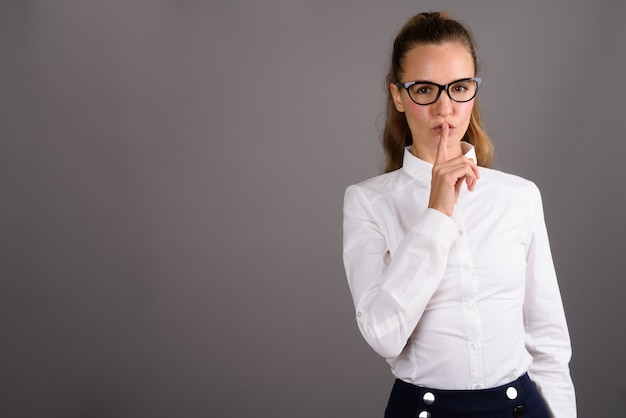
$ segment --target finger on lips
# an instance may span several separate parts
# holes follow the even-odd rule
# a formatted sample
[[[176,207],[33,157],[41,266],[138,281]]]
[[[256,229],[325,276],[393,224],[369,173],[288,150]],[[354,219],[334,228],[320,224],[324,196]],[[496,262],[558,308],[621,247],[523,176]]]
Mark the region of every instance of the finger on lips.
[[[443,162],[447,161],[447,147],[449,132],[449,126],[446,122],[442,126],[442,135],[440,136],[440,140],[438,146],[435,161],[437,163]]]
[[[447,176],[451,176],[455,177],[453,183],[464,180],[469,190],[473,190],[477,180],[480,176],[478,167],[473,159],[461,156],[448,160],[448,145],[450,128],[448,123],[442,123],[442,132],[438,146],[435,161],[435,165],[440,167],[435,167],[435,171],[442,173],[448,172]],[[447,165],[449,168],[443,168]]]

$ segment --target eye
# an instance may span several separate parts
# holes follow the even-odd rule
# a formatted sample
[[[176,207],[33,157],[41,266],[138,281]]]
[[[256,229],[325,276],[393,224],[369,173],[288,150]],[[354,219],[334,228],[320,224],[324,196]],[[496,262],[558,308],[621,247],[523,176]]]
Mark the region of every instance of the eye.
[[[426,84],[414,84],[411,88],[411,93],[414,95],[432,95],[435,90],[432,85]]]
[[[458,93],[462,93],[467,91],[469,90],[469,86],[465,83],[458,83],[454,85],[453,84],[452,89],[453,91]]]

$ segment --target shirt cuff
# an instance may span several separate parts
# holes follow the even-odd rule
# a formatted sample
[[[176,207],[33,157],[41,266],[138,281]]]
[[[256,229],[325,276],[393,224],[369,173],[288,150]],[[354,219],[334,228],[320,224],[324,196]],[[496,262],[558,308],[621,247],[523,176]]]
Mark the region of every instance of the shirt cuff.
[[[443,246],[449,248],[459,236],[460,232],[454,220],[442,212],[432,208],[427,208],[422,215],[417,223],[413,227],[410,231],[425,237],[427,237],[438,244]]]

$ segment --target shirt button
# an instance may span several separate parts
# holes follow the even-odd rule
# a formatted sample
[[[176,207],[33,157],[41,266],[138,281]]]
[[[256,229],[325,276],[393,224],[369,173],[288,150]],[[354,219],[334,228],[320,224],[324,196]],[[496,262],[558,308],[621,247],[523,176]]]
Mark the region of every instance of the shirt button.
[[[467,301],[466,303],[466,307],[469,309],[473,309],[475,306],[474,302],[472,301]]]
[[[477,350],[479,347],[479,343],[475,342],[474,341],[471,345],[472,349]]]
[[[359,312],[357,312],[357,316],[359,319],[362,315],[362,314],[359,310]]]
[[[483,389],[483,386],[479,384],[475,386],[476,391],[477,390],[479,390]]]

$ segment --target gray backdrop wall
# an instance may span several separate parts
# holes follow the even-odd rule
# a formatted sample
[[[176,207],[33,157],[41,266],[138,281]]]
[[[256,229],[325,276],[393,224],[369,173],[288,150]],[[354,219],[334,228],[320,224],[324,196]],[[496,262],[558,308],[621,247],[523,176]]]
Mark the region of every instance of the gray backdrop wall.
[[[380,173],[383,155],[379,146],[386,61],[393,36],[408,17],[420,11],[445,9],[471,26],[478,42],[484,82],[480,95],[488,127],[496,146],[498,168],[533,179],[540,187],[574,347],[572,373],[578,390],[580,417],[621,417],[626,406],[626,369],[623,300],[626,289],[623,239],[626,233],[623,169],[626,84],[625,34],[626,3],[612,1],[392,1],[236,0],[232,1],[152,0],[4,0],[0,1],[0,182],[1,186],[0,371],[0,417],[381,417],[393,379],[384,361],[371,350],[358,333],[341,260],[341,210],[344,187]]]

